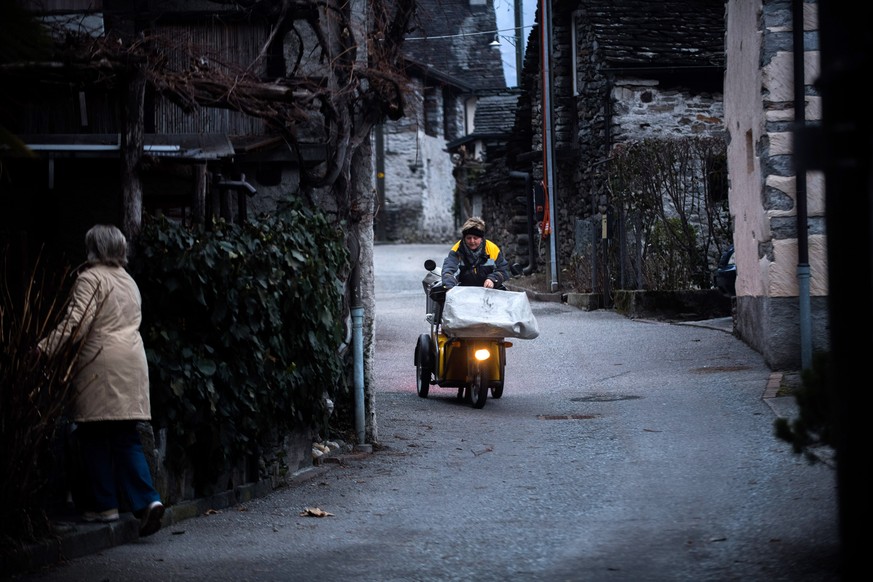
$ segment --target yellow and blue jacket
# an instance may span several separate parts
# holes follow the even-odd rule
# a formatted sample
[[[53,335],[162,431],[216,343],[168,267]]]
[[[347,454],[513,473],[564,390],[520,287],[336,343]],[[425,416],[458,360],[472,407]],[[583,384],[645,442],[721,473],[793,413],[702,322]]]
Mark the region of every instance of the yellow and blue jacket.
[[[492,279],[495,288],[502,288],[503,284],[509,279],[509,265],[496,244],[486,238],[476,251],[472,251],[460,240],[453,245],[443,263],[441,273],[443,284],[449,288],[459,285],[466,286],[483,286],[485,279]]]

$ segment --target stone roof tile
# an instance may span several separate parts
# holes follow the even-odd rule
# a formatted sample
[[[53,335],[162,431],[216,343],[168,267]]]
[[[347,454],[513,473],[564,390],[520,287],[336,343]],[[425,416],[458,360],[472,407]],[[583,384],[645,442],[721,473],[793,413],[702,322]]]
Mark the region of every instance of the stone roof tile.
[[[604,62],[613,67],[654,66],[724,66],[725,0],[660,0],[656,2],[645,0],[581,0],[578,4],[581,19],[588,22]]]
[[[497,30],[495,13],[491,2],[471,6],[470,0],[430,0],[419,4],[415,29],[408,33],[403,49],[404,54],[418,62],[425,63],[478,89],[501,88],[506,86],[500,52],[489,47],[489,43],[493,40],[493,31]]]

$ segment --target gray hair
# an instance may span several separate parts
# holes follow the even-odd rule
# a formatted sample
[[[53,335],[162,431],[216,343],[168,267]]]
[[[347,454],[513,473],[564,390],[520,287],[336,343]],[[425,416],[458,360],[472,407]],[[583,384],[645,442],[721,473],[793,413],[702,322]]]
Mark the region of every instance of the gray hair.
[[[93,265],[98,264],[120,267],[125,267],[127,263],[127,241],[123,233],[115,226],[98,224],[89,229],[85,236],[85,243],[88,262]]]

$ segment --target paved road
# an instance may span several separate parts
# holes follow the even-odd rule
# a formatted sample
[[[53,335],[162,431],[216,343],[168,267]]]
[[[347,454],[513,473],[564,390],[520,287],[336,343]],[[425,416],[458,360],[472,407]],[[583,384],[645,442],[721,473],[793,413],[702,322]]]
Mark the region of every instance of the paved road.
[[[508,350],[505,395],[478,410],[455,400],[455,390],[433,387],[429,399],[417,398],[412,354],[417,335],[426,329],[420,267],[425,257],[441,258],[443,246],[405,245],[376,248],[378,444],[373,455],[348,460],[308,481],[237,508],[176,524],[148,538],[80,559],[28,579],[70,581],[208,580],[217,581],[554,581],[838,581],[835,474],[826,464],[810,465],[773,436],[774,412],[762,399],[770,372],[759,355],[729,333],[699,327],[630,320],[609,311],[586,312],[557,303],[533,303],[541,334],[536,340],[518,341]],[[309,507],[331,513],[323,518],[301,515]]]

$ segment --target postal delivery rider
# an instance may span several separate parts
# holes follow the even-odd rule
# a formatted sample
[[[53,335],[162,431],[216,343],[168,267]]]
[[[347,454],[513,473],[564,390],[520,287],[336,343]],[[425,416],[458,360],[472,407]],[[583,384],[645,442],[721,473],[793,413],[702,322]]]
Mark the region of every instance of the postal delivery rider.
[[[482,286],[488,288],[502,289],[504,284],[509,278],[509,265],[496,244],[484,238],[486,229],[484,221],[478,217],[471,217],[462,226],[462,239],[453,245],[443,263],[441,273],[443,283],[447,289],[457,285],[466,286]]]

